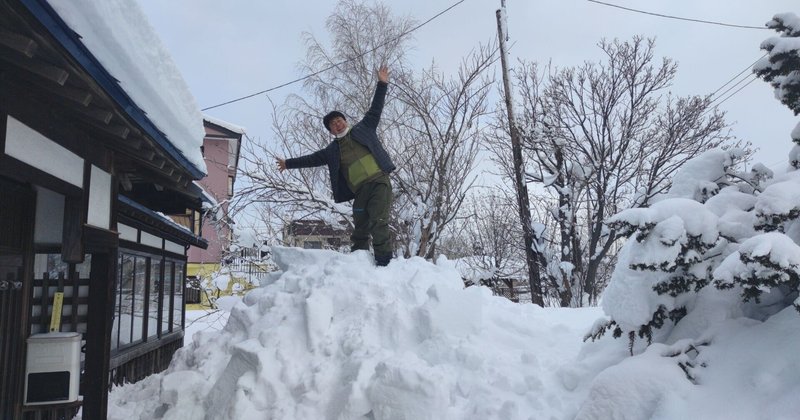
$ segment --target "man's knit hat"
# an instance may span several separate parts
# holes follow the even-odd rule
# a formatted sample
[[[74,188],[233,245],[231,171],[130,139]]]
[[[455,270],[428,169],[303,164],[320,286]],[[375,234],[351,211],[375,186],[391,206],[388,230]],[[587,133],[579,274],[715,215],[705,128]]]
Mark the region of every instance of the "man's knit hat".
[[[337,117],[340,117],[346,121],[346,117],[345,116],[342,112],[338,111],[332,111],[323,117],[323,123],[326,128],[329,132],[330,131],[329,124],[331,120]]]

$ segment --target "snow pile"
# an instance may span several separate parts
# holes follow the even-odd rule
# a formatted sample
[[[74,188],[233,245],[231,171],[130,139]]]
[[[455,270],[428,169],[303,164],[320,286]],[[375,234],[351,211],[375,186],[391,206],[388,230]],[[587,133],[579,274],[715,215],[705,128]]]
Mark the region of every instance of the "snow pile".
[[[495,296],[485,287],[465,288],[452,263],[444,260],[435,265],[418,258],[394,261],[386,268],[373,268],[371,255],[361,251],[352,254],[273,247],[275,261],[283,271],[235,305],[222,333],[199,333],[176,356],[167,372],[111,392],[111,418],[218,419],[504,419],[569,418],[578,410],[580,393],[569,392],[579,387],[580,370],[561,368],[575,359],[582,344],[580,338],[600,312],[595,309],[581,310],[544,309],[533,305],[519,305]],[[624,343],[610,342],[615,346],[624,350]]]
[[[676,328],[689,324],[703,325],[701,340],[681,340],[672,345],[654,343],[641,354],[628,358],[597,375],[586,400],[575,420],[640,419],[675,420],[686,419],[725,420],[796,419],[800,410],[800,400],[796,397],[800,390],[800,316],[794,308],[788,307],[762,323],[748,318],[729,318],[737,302],[736,294],[703,293],[703,310],[717,310],[699,315],[697,310],[686,316]],[[728,318],[720,321],[719,316]]]
[[[673,329],[670,340],[657,342],[630,357],[627,340],[608,337],[582,344],[581,338],[601,312],[597,309],[558,309],[516,304],[494,296],[484,287],[464,288],[449,260],[431,264],[419,258],[393,261],[388,267],[375,268],[368,253],[340,254],[327,251],[273,248],[275,259],[283,271],[243,298],[229,298],[221,303],[231,314],[220,332],[220,314],[187,314],[187,333],[197,331],[165,372],[113,390],[109,399],[109,420],[152,419],[263,419],[464,420],[567,419],[590,420],[621,419],[790,419],[800,412],[800,315],[790,306],[763,322],[745,317],[737,291],[705,288],[698,294],[696,307]],[[205,319],[210,329],[201,331],[197,323]]]

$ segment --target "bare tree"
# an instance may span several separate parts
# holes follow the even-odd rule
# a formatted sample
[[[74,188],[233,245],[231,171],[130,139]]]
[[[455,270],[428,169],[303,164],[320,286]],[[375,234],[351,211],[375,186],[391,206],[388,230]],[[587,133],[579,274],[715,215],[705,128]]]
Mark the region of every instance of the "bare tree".
[[[516,77],[524,111],[520,118],[527,160],[527,181],[539,184],[553,196],[554,205],[547,215],[556,221],[558,235],[553,245],[558,247],[561,260],[557,270],[547,270],[549,292],[558,294],[561,306],[594,303],[606,281],[607,265],[613,261],[618,234],[604,223],[607,218],[627,208],[648,206],[658,194],[665,192],[676,169],[701,152],[723,144],[728,140],[723,114],[713,107],[709,97],[674,98],[668,91],[678,67],[671,59],[655,59],[653,40],[635,37],[630,41],[601,41],[599,46],[605,54],[605,62],[588,62],[579,67],[539,70],[535,64],[525,64]]]
[[[322,125],[322,116],[334,109],[343,111],[350,120],[361,118],[369,107],[376,81],[374,72],[381,64],[390,63],[393,80],[400,80],[406,77],[405,51],[409,49],[410,37],[404,36],[415,23],[409,18],[396,18],[387,7],[379,3],[368,4],[352,0],[340,0],[327,22],[327,27],[331,40],[331,47],[326,46],[310,33],[303,34],[307,49],[306,57],[299,67],[301,73],[313,75],[304,81],[305,95],[292,94],[284,103],[272,106],[272,136],[267,139],[251,139],[243,144],[240,164],[242,186],[237,193],[235,206],[238,210],[271,216],[264,223],[271,224],[277,219],[285,223],[295,219],[315,218],[334,223],[352,220],[351,207],[345,203],[334,203],[325,167],[278,173],[274,165],[274,158],[303,155],[324,147],[332,140]],[[396,120],[398,102],[390,100],[385,105],[379,134],[385,143],[392,143],[390,127]],[[254,206],[262,207],[255,211]]]
[[[398,239],[406,256],[416,255],[431,259],[435,256],[437,242],[445,228],[456,217],[475,178],[473,174],[481,130],[481,118],[487,114],[488,96],[493,80],[482,74],[494,61],[491,47],[482,47],[463,60],[455,79],[441,74],[433,64],[417,78],[400,87],[398,99],[406,105],[408,111],[397,123],[395,137],[406,139],[403,150],[396,150],[404,159],[395,174],[398,192],[395,208],[398,223]]]
[[[377,133],[398,167],[392,175],[395,202],[390,225],[401,252],[407,256],[418,255],[433,259],[441,230],[454,219],[471,184],[481,117],[486,114],[487,96],[492,80],[482,74],[491,64],[492,48],[481,47],[466,58],[455,77],[446,76],[433,64],[415,76],[406,61],[405,52],[410,49],[410,38],[407,34],[414,23],[410,18],[398,18],[383,4],[341,0],[327,21],[333,47],[328,48],[312,35],[306,34],[307,56],[301,67],[302,72],[315,75],[305,81],[306,96],[293,95],[282,105],[273,107],[273,138],[263,142],[252,142],[242,153],[244,187],[238,196],[240,208],[256,204],[270,208],[269,213],[287,220],[308,217],[319,218],[333,222],[350,221],[352,216],[350,206],[333,203],[325,169],[276,172],[272,158],[301,155],[324,148],[331,140],[321,127],[321,116],[333,109],[341,110],[350,118],[360,118],[369,107],[375,84],[375,69],[386,62],[392,70],[392,81]]]
[[[486,194],[474,195],[467,209],[468,215],[463,225],[461,234],[472,247],[472,256],[468,262],[472,269],[490,273],[493,278],[525,278],[525,263],[520,236],[520,228],[515,216],[516,212],[512,203],[513,198],[496,191]]]

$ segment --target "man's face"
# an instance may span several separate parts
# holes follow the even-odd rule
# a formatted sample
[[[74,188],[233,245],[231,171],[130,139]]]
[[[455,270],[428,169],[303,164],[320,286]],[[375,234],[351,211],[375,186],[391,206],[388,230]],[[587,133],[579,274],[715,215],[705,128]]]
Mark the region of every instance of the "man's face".
[[[338,135],[344,132],[347,128],[347,123],[345,119],[341,117],[335,117],[330,120],[328,125],[329,127],[329,131],[334,135]]]

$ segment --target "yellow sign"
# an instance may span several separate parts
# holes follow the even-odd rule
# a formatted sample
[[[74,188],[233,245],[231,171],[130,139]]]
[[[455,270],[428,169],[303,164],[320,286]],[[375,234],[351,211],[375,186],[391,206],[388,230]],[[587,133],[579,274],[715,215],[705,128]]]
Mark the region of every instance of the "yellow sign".
[[[58,332],[60,329],[61,321],[61,317],[63,302],[64,292],[55,292],[53,300],[53,308],[51,318],[50,327],[49,332]]]

